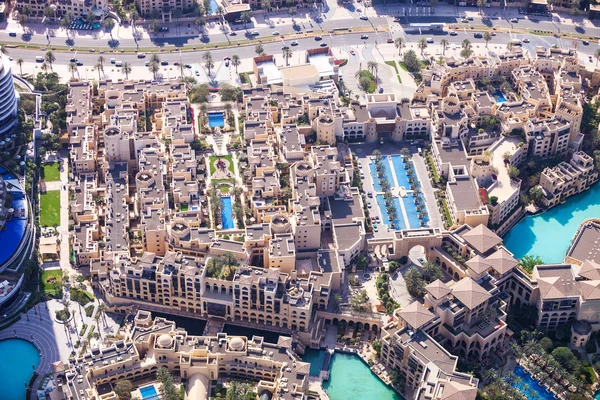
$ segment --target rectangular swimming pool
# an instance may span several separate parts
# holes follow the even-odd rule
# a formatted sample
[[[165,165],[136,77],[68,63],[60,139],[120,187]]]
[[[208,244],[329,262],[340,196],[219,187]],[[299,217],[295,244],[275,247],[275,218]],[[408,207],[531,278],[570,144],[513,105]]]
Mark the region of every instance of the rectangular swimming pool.
[[[212,127],[220,127],[224,126],[224,113],[222,112],[215,112],[213,113],[208,113],[208,118],[209,126]]]
[[[376,195],[376,200],[381,213],[382,223],[389,227],[391,224],[391,222],[394,222],[396,230],[405,229],[407,228],[402,213],[402,211],[399,199],[396,197],[394,197],[393,201],[396,207],[397,215],[397,219],[393,221],[389,221],[389,215],[386,208],[385,201],[383,195]]]
[[[391,156],[391,162],[392,162],[398,185],[404,187],[408,190],[410,190],[410,186],[402,158],[402,156],[398,155]]]
[[[500,90],[496,90],[493,94],[493,97],[497,103],[501,103],[506,102],[506,98],[505,97]]]
[[[408,195],[408,197],[402,198],[403,203],[408,219],[408,223],[410,226],[410,228],[421,228],[421,223],[420,225],[421,220],[419,217],[419,213],[417,209],[417,205],[415,205],[414,200],[415,199],[412,195]],[[428,226],[428,218],[429,217],[425,216],[425,225],[423,226]]]
[[[373,186],[375,192],[381,192],[382,190],[379,180],[378,173],[374,160],[369,164],[371,176],[373,180]],[[391,186],[394,184],[389,168],[390,168],[389,163],[382,160],[384,175],[387,179]]]
[[[141,395],[143,400],[157,400],[158,398],[158,393],[154,385],[150,385],[139,389]]]
[[[233,219],[232,208],[232,200],[230,196],[221,197],[222,204],[221,217],[221,221],[222,229],[230,229],[235,227]]]

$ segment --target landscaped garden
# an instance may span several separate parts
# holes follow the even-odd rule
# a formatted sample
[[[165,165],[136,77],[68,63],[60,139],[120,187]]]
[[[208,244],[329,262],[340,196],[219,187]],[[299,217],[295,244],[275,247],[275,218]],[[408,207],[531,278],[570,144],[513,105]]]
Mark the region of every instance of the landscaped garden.
[[[56,298],[62,297],[62,272],[59,268],[55,270],[44,270],[41,277],[40,290],[50,296]]]
[[[70,292],[70,299],[84,306],[93,301],[94,301],[94,296],[90,293],[84,290],[73,287],[71,287],[69,292]]]
[[[52,227],[60,225],[60,191],[56,190],[40,194],[40,225],[44,227]]]
[[[217,179],[231,177],[234,175],[233,156],[231,155],[227,155],[223,156],[209,156],[209,170],[212,177]]]
[[[42,165],[41,170],[41,177],[44,181],[48,182],[59,181],[60,179],[60,167],[58,162],[53,162],[51,163],[46,163]]]

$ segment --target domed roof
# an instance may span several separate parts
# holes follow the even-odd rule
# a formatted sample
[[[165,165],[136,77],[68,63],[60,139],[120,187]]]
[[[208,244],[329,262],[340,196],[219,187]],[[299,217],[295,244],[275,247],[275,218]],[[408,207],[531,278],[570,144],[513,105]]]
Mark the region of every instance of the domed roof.
[[[173,340],[171,336],[167,334],[163,334],[158,337],[157,342],[158,346],[162,348],[169,348],[172,346]]]
[[[244,342],[242,338],[238,337],[234,337],[230,339],[229,344],[230,349],[234,351],[239,351],[243,350],[244,346]]]

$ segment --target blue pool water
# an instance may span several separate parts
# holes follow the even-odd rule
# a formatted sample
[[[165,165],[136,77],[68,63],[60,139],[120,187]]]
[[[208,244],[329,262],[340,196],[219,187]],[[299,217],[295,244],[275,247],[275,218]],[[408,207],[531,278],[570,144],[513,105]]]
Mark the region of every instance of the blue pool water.
[[[383,195],[376,195],[376,200],[381,213],[382,223],[390,227],[392,221],[394,222],[396,230],[405,229],[407,228],[406,223],[402,215],[402,209],[400,203],[399,198],[395,197],[393,201],[396,206],[398,219],[391,221],[388,220],[389,215],[385,205],[385,201]]]
[[[493,97],[497,103],[501,103],[506,102],[506,99],[500,90],[496,90],[493,94]]]
[[[410,184],[408,180],[408,177],[404,168],[404,164],[400,155],[391,156],[391,159],[396,177],[398,186],[403,186],[410,191]],[[391,175],[390,178],[391,180]]]
[[[9,192],[13,199],[11,205],[11,207],[17,210],[25,209],[24,217],[13,217],[4,223],[5,230],[0,230],[0,243],[3,243],[0,247],[0,266],[10,259],[18,248],[24,236],[26,230],[28,214],[27,213],[27,204],[26,199],[23,193],[19,191],[15,191],[8,188]],[[2,167],[0,167],[0,173],[5,180],[6,181],[12,181],[16,183],[16,179],[12,174]]]
[[[330,366],[330,378],[323,383],[323,387],[329,396],[331,400],[363,399],[392,400],[402,400],[402,397],[389,387],[382,382],[357,355],[341,353],[336,352],[332,358]]]
[[[319,350],[320,351],[309,349],[305,349],[305,353],[302,357],[302,361],[310,363],[310,367],[309,374],[311,376],[319,376],[321,368],[323,364],[325,357],[325,351]]]
[[[574,236],[581,223],[588,218],[600,215],[600,185],[595,184],[592,188],[585,192],[569,198],[567,202],[541,214],[528,217],[519,222],[504,238],[504,244],[512,252],[516,258],[521,258],[525,255],[539,255],[545,263],[561,263],[564,258]]]
[[[521,366],[517,366],[514,371],[514,372],[517,377],[521,378],[521,382],[512,385],[524,394],[530,399],[543,400],[555,400],[556,398],[551,392],[547,392],[544,386],[540,385],[538,381],[534,380]],[[530,396],[529,391],[533,391],[533,396],[529,397]]]
[[[382,190],[381,186],[379,182],[378,172],[376,169],[376,167],[374,160],[369,166],[371,175],[373,180],[373,187],[376,192],[381,192]],[[386,176],[390,185],[393,185],[393,179],[390,171],[390,167],[389,163],[382,160],[383,169]]]
[[[215,0],[210,0],[210,10],[207,11],[208,14],[213,14],[217,13],[219,5]]]
[[[40,354],[37,348],[29,342],[21,339],[10,339],[0,341],[0,353],[2,356],[2,361],[0,365],[0,400],[25,399],[26,389],[24,383],[29,384],[33,371],[32,364],[37,368],[40,362]]]
[[[417,207],[414,202],[415,198],[411,195],[401,199],[403,203],[408,219],[408,224],[410,228],[421,228],[421,220],[418,214]],[[424,219],[425,223],[425,226],[428,226],[429,219],[427,214]]]
[[[209,126],[212,127],[220,127],[224,126],[224,114],[221,112],[217,112],[215,113],[208,113],[208,118]]]
[[[158,399],[158,393],[154,385],[150,385],[139,389],[141,395],[143,400],[150,399]]]
[[[222,224],[222,229],[230,229],[235,227],[233,219],[232,208],[232,200],[230,196],[221,197],[223,208],[222,206],[221,217],[222,221],[221,226]]]

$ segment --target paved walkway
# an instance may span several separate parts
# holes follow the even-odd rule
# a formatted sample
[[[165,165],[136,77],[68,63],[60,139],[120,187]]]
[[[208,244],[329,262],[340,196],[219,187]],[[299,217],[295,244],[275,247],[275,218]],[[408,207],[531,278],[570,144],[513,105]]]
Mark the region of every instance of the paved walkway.
[[[414,167],[421,185],[421,190],[425,198],[428,214],[430,227],[434,227],[443,228],[443,222],[435,195],[436,188],[434,189],[429,178],[425,165],[425,160],[420,154],[413,154],[412,159]]]

